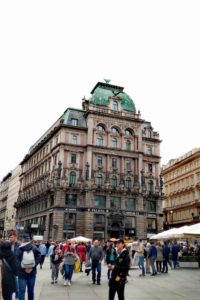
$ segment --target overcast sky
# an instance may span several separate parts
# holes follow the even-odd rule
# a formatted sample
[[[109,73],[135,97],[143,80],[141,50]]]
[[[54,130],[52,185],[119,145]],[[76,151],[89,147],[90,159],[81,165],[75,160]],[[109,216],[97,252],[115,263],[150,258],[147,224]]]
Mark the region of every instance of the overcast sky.
[[[137,110],[139,109],[144,119],[151,122],[154,129],[160,133],[162,164],[166,163],[172,158],[178,157],[196,147],[200,147],[199,132],[200,64],[200,1],[184,0],[150,1],[118,0],[28,1],[0,1],[0,131],[1,135],[0,152],[0,180],[20,163],[32,144],[53,124],[68,107],[81,108],[83,96],[89,97],[91,91],[95,84],[105,78],[110,78],[112,84],[123,86],[125,91],[134,100]]]

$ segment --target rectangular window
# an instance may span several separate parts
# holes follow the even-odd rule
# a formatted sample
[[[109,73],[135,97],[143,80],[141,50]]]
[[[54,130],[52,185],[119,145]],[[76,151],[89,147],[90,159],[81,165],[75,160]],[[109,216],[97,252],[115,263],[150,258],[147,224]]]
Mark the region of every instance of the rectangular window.
[[[101,231],[105,229],[105,217],[104,215],[96,214],[94,216],[94,230]]]
[[[148,165],[148,172],[152,173],[153,171],[153,166],[150,162]]]
[[[128,228],[135,228],[135,217],[126,217],[125,220],[125,227]]]
[[[112,158],[112,168],[117,168],[117,159],[116,158]]]
[[[102,156],[98,156],[97,159],[97,166],[101,167],[103,164],[103,160]]]
[[[72,213],[65,213],[64,218],[64,228],[62,228],[66,231],[73,230],[75,230],[76,220],[76,214]]]
[[[131,161],[130,160],[126,160],[126,171],[131,171]]]
[[[77,144],[77,135],[72,135],[72,144]]]
[[[126,210],[132,211],[136,210],[136,199],[132,198],[128,198],[125,200]]]
[[[77,206],[77,194],[66,194],[65,201],[65,205],[72,206]]]
[[[147,146],[147,155],[152,155],[152,147],[151,146]]]
[[[77,154],[73,153],[71,155],[71,163],[74,164],[76,163],[76,155]]]
[[[71,124],[74,126],[78,126],[78,119],[71,119]]]
[[[96,197],[95,195],[95,198],[94,202],[95,200],[94,206],[98,208],[105,208],[106,206],[106,196],[101,195],[97,195]]]
[[[150,233],[156,233],[156,219],[152,219],[148,218],[147,221],[147,232]]]
[[[147,211],[150,213],[155,213],[156,211],[156,201],[147,201]]]
[[[110,202],[110,207],[116,209],[121,208],[121,198],[119,197],[111,197]]]
[[[104,137],[101,136],[97,137],[97,146],[103,146],[103,138]]]

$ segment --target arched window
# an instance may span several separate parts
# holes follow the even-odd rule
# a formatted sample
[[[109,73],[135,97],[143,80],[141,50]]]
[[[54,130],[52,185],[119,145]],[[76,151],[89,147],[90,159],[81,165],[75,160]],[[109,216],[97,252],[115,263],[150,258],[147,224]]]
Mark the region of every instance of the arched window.
[[[119,130],[115,127],[112,127],[111,130],[114,134],[115,133],[119,134]]]
[[[131,179],[129,176],[127,179],[126,177],[125,184],[126,188],[131,189]]]
[[[117,187],[117,177],[116,176],[112,176],[111,181],[111,186],[113,187]]]
[[[147,182],[149,183],[148,184],[147,188],[149,192],[153,192],[154,190],[154,185],[152,180],[151,180]]]
[[[96,184],[97,186],[101,186],[103,182],[103,178],[101,174],[98,174],[96,178]]]
[[[72,186],[73,185],[76,183],[76,173],[72,171],[71,173],[70,171],[69,182]]]
[[[117,101],[113,101],[112,104],[112,109],[116,111],[118,111],[118,102]]]
[[[126,150],[131,150],[131,143],[128,139],[126,142]]]
[[[117,140],[118,139],[114,138],[112,140],[112,148],[117,148]]]
[[[105,131],[105,128],[101,125],[97,125],[96,129],[99,131]]]
[[[98,136],[97,139],[97,146],[103,146],[103,137],[102,136]]]
[[[133,134],[131,130],[127,129],[125,131],[125,135],[128,136],[132,136]]]

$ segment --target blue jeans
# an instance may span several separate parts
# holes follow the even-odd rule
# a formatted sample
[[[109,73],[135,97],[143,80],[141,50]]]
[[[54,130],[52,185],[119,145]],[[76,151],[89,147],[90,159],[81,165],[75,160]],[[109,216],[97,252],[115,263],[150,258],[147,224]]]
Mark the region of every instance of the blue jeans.
[[[100,263],[97,261],[92,261],[92,279],[94,284],[97,280],[97,283],[100,283],[101,275],[101,263]],[[97,272],[97,279],[96,276],[96,270]]]
[[[142,275],[145,275],[145,271],[144,262],[144,256],[139,256],[139,265],[142,270]]]
[[[18,296],[19,294],[19,300],[25,300],[26,285],[28,289],[28,300],[34,300],[34,289],[36,277],[36,273],[35,272],[32,274],[27,274],[25,278],[18,277],[19,291]]]
[[[65,272],[65,280],[67,280],[71,281],[73,273],[74,268],[74,264],[72,265],[65,264],[64,266]]]

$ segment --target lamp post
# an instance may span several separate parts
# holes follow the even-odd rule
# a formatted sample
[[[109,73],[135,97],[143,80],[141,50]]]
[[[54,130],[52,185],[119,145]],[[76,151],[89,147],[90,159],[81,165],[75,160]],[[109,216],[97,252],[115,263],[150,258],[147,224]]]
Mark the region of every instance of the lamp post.
[[[171,229],[173,226],[173,210],[170,210],[171,219],[170,217],[171,223]]]

